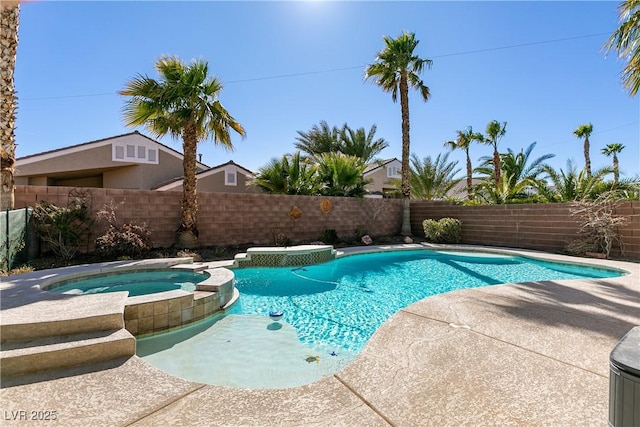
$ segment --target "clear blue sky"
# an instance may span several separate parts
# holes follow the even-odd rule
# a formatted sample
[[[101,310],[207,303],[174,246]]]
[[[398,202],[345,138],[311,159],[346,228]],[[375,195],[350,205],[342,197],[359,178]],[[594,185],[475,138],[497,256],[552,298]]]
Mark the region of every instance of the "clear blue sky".
[[[351,128],[378,126],[376,136],[385,138],[391,145],[380,156],[384,158],[401,157],[400,106],[374,84],[363,80],[364,70],[383,46],[382,35],[397,36],[404,30],[413,31],[420,42],[415,53],[433,60],[433,67],[422,75],[433,96],[424,104],[415,92],[410,93],[411,151],[421,157],[444,152],[443,142],[455,137],[456,131],[470,125],[481,132],[492,118],[509,123],[499,149],[517,151],[537,140],[534,156],[555,153],[551,165],[564,168],[570,157],[580,169],[583,165],[582,143],[571,134],[579,124],[592,122],[591,155],[594,169],[611,163],[600,151],[607,143],[620,142],[626,146],[620,158],[622,176],[636,176],[640,169],[640,100],[631,98],[622,88],[618,77],[623,65],[613,54],[606,58],[600,47],[618,25],[617,2],[334,2],[312,1],[288,2],[34,2],[21,5],[20,37],[15,79],[19,98],[16,138],[19,157],[130,132],[122,123],[123,98],[116,93],[138,72],[157,79],[153,64],[163,54],[176,55],[183,59],[203,58],[209,61],[210,71],[224,82],[221,102],[247,130],[247,138],[232,137],[236,150],[230,153],[208,141],[200,145],[203,161],[211,166],[231,160],[255,171],[274,157],[293,152],[297,131],[306,131],[324,119],[331,125],[348,124]],[[478,158],[491,154],[490,146],[472,146],[471,155],[475,167]],[[182,143],[167,137],[160,141],[180,151]],[[454,152],[451,156],[464,169],[463,152]]]

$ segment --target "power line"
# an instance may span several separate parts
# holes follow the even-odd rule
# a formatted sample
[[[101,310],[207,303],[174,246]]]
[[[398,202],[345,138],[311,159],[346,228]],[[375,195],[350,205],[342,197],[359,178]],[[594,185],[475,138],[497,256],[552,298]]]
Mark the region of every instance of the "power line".
[[[478,53],[517,48],[538,45],[561,42],[606,35],[611,33],[597,33],[593,34],[569,37],[526,43],[467,51],[438,55],[430,57],[433,59],[473,54]],[[364,69],[367,64],[362,65],[336,68],[324,70],[319,70],[278,75],[252,78],[228,81],[224,84],[232,84],[277,79],[303,76],[321,74],[358,69]],[[21,98],[20,101],[46,100],[61,99],[118,95],[118,92],[106,92],[102,93],[74,95],[69,95],[42,97]]]
[[[490,48],[467,51],[449,54],[445,54],[431,57],[434,58],[439,58],[462,55],[492,51],[508,49],[522,47],[545,44],[579,39],[600,36],[604,35],[608,35],[611,33],[597,33],[595,34],[585,35],[572,37],[562,38],[543,41],[534,42]]]
[[[52,96],[47,97],[25,98],[19,98],[20,101],[43,100],[63,99],[70,98],[93,97],[100,96],[113,95],[117,95],[119,92],[107,92],[103,93],[88,94],[74,95]]]

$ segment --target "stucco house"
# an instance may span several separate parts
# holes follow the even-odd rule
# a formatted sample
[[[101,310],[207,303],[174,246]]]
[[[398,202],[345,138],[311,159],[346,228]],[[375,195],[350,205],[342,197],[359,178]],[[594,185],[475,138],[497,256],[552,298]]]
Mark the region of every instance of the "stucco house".
[[[183,154],[138,132],[129,133],[75,145],[19,158],[16,160],[14,177],[16,185],[60,186],[155,190],[182,190],[183,164]],[[196,162],[196,169],[199,191],[214,192],[254,192],[254,187],[249,187],[245,184],[252,175],[251,171],[231,161],[212,168],[200,162]]]
[[[248,185],[253,176],[251,171],[231,161],[210,168],[196,174],[198,192],[219,192],[232,193],[263,192],[257,187]],[[183,179],[181,177],[161,184],[151,189],[159,191],[182,191]]]
[[[67,186],[130,189],[150,189],[161,183],[177,177],[181,177],[183,173],[183,154],[136,131],[129,133],[23,157],[16,159],[14,176],[16,185]],[[206,170],[207,166],[199,162],[196,166],[198,172]]]
[[[388,197],[394,197],[397,190],[394,180],[398,180],[401,179],[401,162],[396,158],[389,159],[383,160],[368,165],[363,174],[364,179],[371,181],[366,187],[367,192],[369,196]]]

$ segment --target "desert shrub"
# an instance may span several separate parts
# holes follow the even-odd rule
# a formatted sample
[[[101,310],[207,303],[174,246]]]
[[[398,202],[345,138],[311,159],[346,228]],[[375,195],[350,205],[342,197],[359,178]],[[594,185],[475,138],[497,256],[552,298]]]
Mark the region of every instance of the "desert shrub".
[[[584,255],[588,252],[603,253],[608,259],[614,243],[618,246],[621,254],[624,254],[624,246],[618,231],[619,227],[623,227],[629,222],[629,218],[614,213],[617,201],[609,198],[604,197],[595,201],[583,201],[573,203],[571,207],[571,215],[578,219],[581,228],[577,234],[576,238],[567,244],[566,249],[569,253],[576,255]]]
[[[338,243],[339,239],[337,233],[335,229],[325,229],[322,236],[320,240],[326,244],[333,244]]]
[[[462,223],[460,220],[452,218],[444,218],[437,220],[427,219],[423,221],[423,228],[425,233],[425,237],[430,241],[436,243],[458,243],[461,241]]]
[[[145,225],[138,225],[130,223],[126,223],[119,226],[109,226],[109,229],[101,236],[96,239],[96,250],[101,253],[108,256],[129,257],[136,257],[147,251],[151,248],[151,233]]]
[[[4,277],[14,275],[22,274],[35,271],[36,270],[32,267],[28,265],[24,265],[8,270],[0,270],[0,277]]]
[[[102,210],[97,213],[98,220],[108,224],[108,228],[106,232],[96,239],[96,251],[107,256],[126,257],[136,257],[147,251],[151,248],[151,232],[145,223],[141,225],[130,223],[119,224],[116,214],[117,207],[112,203],[108,203]]]
[[[91,217],[87,205],[80,202],[71,204],[67,207],[60,207],[43,201],[36,206],[33,212],[33,216],[35,229],[38,236],[55,254],[65,260],[71,260],[83,245],[87,245],[90,234],[95,221]]]
[[[285,234],[274,228],[272,231],[273,237],[273,241],[274,245],[280,247],[284,247],[291,246],[291,241],[289,237]]]
[[[177,252],[177,257],[192,257],[194,262],[200,262],[203,260],[202,256],[198,253],[188,249],[183,249]]]

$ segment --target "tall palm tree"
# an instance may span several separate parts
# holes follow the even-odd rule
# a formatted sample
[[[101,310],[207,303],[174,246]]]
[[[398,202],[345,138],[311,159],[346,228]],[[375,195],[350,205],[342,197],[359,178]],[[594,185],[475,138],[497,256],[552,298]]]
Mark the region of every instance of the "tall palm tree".
[[[472,127],[468,126],[465,130],[457,130],[458,137],[454,140],[445,142],[445,146],[448,146],[451,150],[460,149],[464,149],[466,156],[466,185],[468,200],[473,200],[472,165],[469,152],[470,145],[475,141],[482,141],[482,135],[479,133],[474,133]]]
[[[363,162],[368,163],[372,160],[383,150],[389,146],[388,142],[382,138],[374,139],[377,127],[374,123],[367,134],[364,128],[352,129],[345,124],[340,133],[340,138],[339,151],[346,155],[349,155],[361,158]]]
[[[619,164],[617,155],[626,147],[620,143],[611,143],[601,150],[604,155],[613,157],[613,163],[614,183],[618,185],[619,179]]]
[[[495,185],[497,189],[500,184],[501,167],[500,163],[501,159],[498,150],[498,144],[501,138],[505,135],[507,122],[500,122],[496,120],[493,120],[488,123],[485,131],[486,135],[479,142],[493,146],[493,166]]]
[[[340,129],[335,126],[330,127],[326,121],[322,120],[319,125],[314,125],[308,132],[298,131],[297,132],[299,136],[295,138],[297,141],[294,145],[296,149],[302,151],[310,156],[314,156],[330,152],[335,152],[339,150],[340,133]]]
[[[419,77],[425,67],[429,68],[432,64],[431,59],[423,59],[414,53],[419,41],[415,39],[415,33],[404,32],[395,39],[383,35],[385,46],[377,55],[374,63],[367,66],[365,73],[365,79],[371,79],[386,92],[390,92],[393,101],[397,102],[399,92],[400,99],[402,122],[402,157],[401,161],[402,177],[401,185],[403,198],[403,217],[401,233],[407,236],[411,235],[410,212],[410,196],[411,198],[409,161],[410,155],[410,128],[408,91],[410,87],[418,91],[425,102],[430,98],[430,90]]]
[[[156,62],[155,67],[161,77],[158,81],[140,74],[128,82],[120,94],[129,97],[124,108],[124,119],[127,126],[146,126],[149,131],[159,138],[168,134],[175,138],[183,138],[183,166],[184,172],[181,223],[177,235],[177,245],[181,247],[196,247],[198,234],[197,223],[196,160],[197,143],[210,139],[228,149],[233,150],[230,133],[230,129],[244,137],[245,131],[241,124],[227,111],[218,99],[223,87],[219,79],[208,76],[208,63],[203,60],[195,60],[190,64],[185,64],[178,57],[163,56]]]
[[[411,174],[412,196],[415,199],[426,200],[443,199],[451,189],[457,185],[461,180],[453,177],[461,170],[456,168],[458,163],[457,161],[449,162],[448,158],[450,153],[445,153],[443,155],[439,153],[434,161],[429,155],[421,161],[414,153],[411,157]]]
[[[592,173],[591,169],[590,152],[590,143],[589,138],[593,130],[593,126],[591,123],[579,125],[573,133],[578,139],[584,139],[583,149],[585,161],[585,169],[587,176],[591,177]]]
[[[0,6],[0,22],[2,29],[0,33],[0,162],[0,210],[14,209],[14,184],[15,144],[15,124],[17,101],[14,79],[14,75],[18,42],[19,12],[19,1],[4,1]]]
[[[608,53],[614,48],[617,52],[619,57],[627,62],[621,74],[623,85],[629,92],[632,97],[636,96],[640,87],[640,0],[626,0],[621,2],[618,6],[620,21],[620,26],[609,38],[603,46]]]

